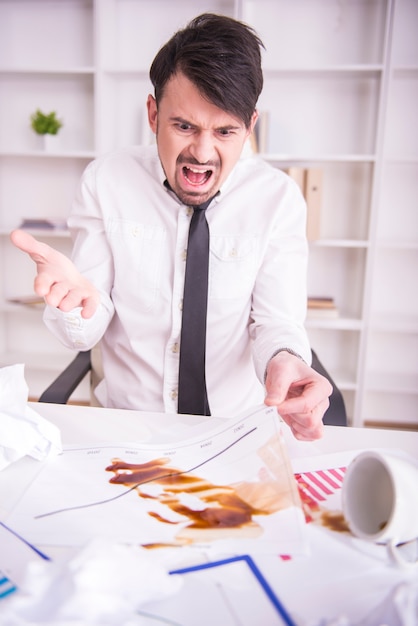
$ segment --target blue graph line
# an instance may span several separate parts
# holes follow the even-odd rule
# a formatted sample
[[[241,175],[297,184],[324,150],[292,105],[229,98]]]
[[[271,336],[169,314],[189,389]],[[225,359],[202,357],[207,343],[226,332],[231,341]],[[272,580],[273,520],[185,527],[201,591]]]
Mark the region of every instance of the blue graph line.
[[[6,530],[12,534],[18,539],[22,542],[28,547],[36,553],[43,559],[46,560],[51,560],[49,559],[51,558],[41,551],[39,549],[24,538],[14,530],[2,522],[0,520],[0,526],[1,526]]]
[[[253,560],[249,555],[242,555],[217,561],[196,565],[180,569],[170,571],[169,574],[184,574],[225,565],[236,562],[245,562],[248,566],[268,597],[286,625],[287,626],[297,626],[286,610]]]

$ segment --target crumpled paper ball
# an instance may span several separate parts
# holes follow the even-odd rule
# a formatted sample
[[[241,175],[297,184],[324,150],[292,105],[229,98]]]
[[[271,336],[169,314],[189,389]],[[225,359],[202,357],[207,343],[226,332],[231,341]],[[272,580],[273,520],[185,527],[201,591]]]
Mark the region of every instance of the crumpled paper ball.
[[[13,462],[27,455],[41,461],[52,455],[62,453],[61,435],[58,428],[27,405],[28,399],[28,388],[24,376],[24,364],[18,364],[0,369],[0,471]]]
[[[26,579],[20,592],[11,596],[7,603],[7,611],[2,615],[0,605],[0,623],[4,626],[38,626],[47,624],[51,626],[81,625],[86,626],[129,626],[137,623],[138,611],[143,604],[155,601],[177,592],[183,583],[181,576],[171,576],[160,562],[154,559],[148,551],[142,547],[111,543],[97,538],[65,563],[55,563],[51,561],[29,563]]]
[[[418,622],[418,581],[415,576],[414,580],[400,582],[392,591],[390,591],[381,603],[370,612],[362,619],[354,622],[350,620],[345,616],[340,616],[333,619],[320,622],[317,626],[417,626]]]

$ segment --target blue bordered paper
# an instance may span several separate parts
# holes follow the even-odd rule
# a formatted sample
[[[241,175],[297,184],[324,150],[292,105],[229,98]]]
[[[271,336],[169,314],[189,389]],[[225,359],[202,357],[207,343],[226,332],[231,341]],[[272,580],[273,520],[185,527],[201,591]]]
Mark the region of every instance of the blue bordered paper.
[[[247,567],[258,584],[258,586],[252,589],[262,590],[263,593],[261,597],[266,601],[260,601],[260,596],[258,596],[258,602],[254,605],[251,598],[249,598],[254,609],[257,622],[253,622],[249,616],[245,624],[259,623],[267,623],[262,616],[263,610],[271,615],[275,615],[274,622],[269,620],[269,626],[275,624],[279,626],[297,626],[253,560],[249,555],[241,555],[225,559],[192,566],[171,571],[170,574],[177,574],[181,575],[202,572],[206,570],[228,566],[234,564],[242,565]],[[230,590],[226,590],[226,594],[231,601]],[[211,610],[215,609],[212,604]],[[231,620],[231,624],[236,622]],[[251,596],[251,594],[245,594]]]

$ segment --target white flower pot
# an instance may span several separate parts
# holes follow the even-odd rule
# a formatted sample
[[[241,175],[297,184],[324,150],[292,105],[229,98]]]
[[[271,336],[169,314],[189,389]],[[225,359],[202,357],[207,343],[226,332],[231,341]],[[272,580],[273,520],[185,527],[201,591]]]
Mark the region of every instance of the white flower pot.
[[[50,134],[46,133],[48,134],[42,135],[43,145],[43,149],[47,152],[55,152],[59,150],[60,148],[60,138],[58,134],[54,135]]]

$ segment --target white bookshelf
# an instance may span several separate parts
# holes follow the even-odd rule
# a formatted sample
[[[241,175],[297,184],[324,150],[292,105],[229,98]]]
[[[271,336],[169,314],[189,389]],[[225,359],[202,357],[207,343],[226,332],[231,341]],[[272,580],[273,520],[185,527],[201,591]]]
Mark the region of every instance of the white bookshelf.
[[[0,324],[0,365],[24,361],[31,395],[37,396],[71,356],[43,327],[40,310],[8,304],[8,298],[31,293],[34,271],[31,263],[8,242],[8,233],[25,217],[63,217],[68,213],[77,183],[86,164],[97,155],[126,144],[148,141],[144,105],[150,88],[147,70],[156,51],[174,31],[200,12],[211,11],[237,17],[253,25],[267,46],[263,59],[266,83],[258,106],[268,112],[268,138],[264,157],[279,169],[291,166],[320,168],[323,172],[320,236],[310,244],[309,294],[333,296],[339,310],[338,318],[308,317],[306,324],[312,345],[343,391],[351,424],[396,422],[418,427],[418,298],[414,287],[418,256],[418,123],[416,109],[418,98],[418,46],[415,26],[418,22],[418,3],[414,0],[348,0],[344,4],[325,0],[153,0],[0,0],[0,253],[1,263]],[[40,149],[29,125],[29,115],[37,108],[55,111],[64,122],[58,147],[49,154]],[[66,252],[70,249],[69,237],[61,233],[42,232],[40,237]]]

